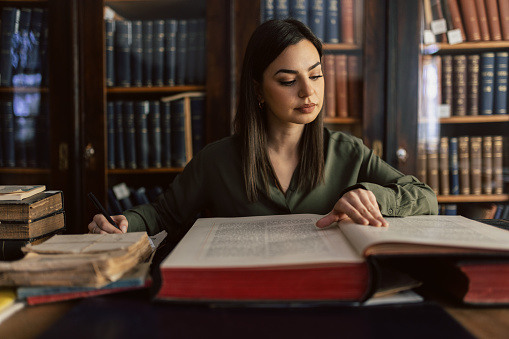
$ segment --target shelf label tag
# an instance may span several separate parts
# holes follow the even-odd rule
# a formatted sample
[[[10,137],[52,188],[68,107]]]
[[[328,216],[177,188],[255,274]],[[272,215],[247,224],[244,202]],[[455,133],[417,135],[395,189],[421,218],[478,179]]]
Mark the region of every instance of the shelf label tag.
[[[425,30],[423,36],[424,40],[424,44],[434,44],[436,41],[435,36],[431,30]]]
[[[449,30],[447,33],[448,41],[450,45],[461,43],[463,42],[463,40],[460,29],[455,29],[453,30]]]
[[[449,118],[451,115],[451,108],[449,104],[442,104],[440,105],[439,106],[438,112],[439,114],[439,118]]]
[[[431,22],[431,29],[432,31],[435,35],[445,33],[447,32],[447,27],[446,20],[444,19],[439,19]]]

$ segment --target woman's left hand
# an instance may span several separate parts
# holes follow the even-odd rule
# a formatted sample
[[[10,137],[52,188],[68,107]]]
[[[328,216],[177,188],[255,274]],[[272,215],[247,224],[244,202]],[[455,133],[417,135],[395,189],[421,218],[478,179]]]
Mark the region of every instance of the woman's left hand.
[[[388,226],[388,222],[383,218],[374,194],[370,191],[363,189],[354,189],[344,194],[337,202],[331,212],[316,222],[316,227],[323,228],[347,218],[351,219],[356,223],[363,225],[370,225],[379,227]]]

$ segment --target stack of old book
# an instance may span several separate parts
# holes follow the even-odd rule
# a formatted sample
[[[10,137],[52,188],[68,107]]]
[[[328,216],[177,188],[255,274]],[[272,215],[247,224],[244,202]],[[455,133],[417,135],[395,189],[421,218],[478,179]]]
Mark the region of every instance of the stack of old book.
[[[23,255],[21,248],[26,245],[40,243],[57,233],[62,233],[65,229],[65,219],[63,191],[48,191],[44,185],[17,186],[9,185],[0,187],[0,260],[13,260],[20,259]]]

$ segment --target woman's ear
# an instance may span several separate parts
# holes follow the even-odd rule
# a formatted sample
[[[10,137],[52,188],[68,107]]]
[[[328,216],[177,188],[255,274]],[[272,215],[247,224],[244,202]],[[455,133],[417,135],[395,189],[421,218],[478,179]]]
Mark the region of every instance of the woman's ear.
[[[253,81],[253,86],[258,103],[259,102],[264,102],[263,97],[261,91],[261,85],[258,81],[254,80]]]

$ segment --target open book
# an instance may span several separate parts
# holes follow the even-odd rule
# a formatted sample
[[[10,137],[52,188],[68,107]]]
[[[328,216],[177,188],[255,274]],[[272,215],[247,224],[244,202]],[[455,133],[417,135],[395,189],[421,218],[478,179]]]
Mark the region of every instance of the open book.
[[[265,300],[269,301],[344,300],[358,301],[368,298],[376,290],[381,270],[376,275],[371,258],[379,256],[430,255],[477,253],[509,254],[509,232],[459,216],[416,216],[401,218],[387,218],[391,226],[382,228],[358,225],[350,221],[344,221],[326,229],[319,229],[314,226],[320,215],[301,214],[295,215],[261,216],[256,217],[199,219],[172,252],[161,264],[162,285],[157,297],[161,299],[178,300]]]

